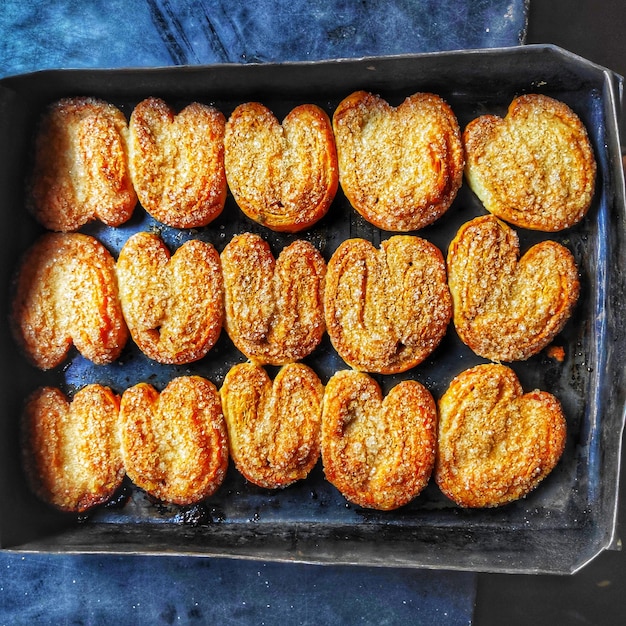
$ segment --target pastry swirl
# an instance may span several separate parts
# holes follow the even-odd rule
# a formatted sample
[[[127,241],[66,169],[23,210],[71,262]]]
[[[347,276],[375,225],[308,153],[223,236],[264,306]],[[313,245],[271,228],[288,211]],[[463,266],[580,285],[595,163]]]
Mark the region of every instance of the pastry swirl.
[[[434,222],[450,207],[462,182],[464,162],[464,155],[458,122],[451,108],[437,95],[426,93],[413,94],[397,107],[392,107],[386,100],[365,91],[356,91],[343,100],[334,111],[333,124],[338,157],[340,185],[351,204],[366,220],[382,230],[404,232],[420,229]]]
[[[518,234],[495,217],[488,215],[469,221],[460,228],[450,245],[447,259],[449,284],[454,304],[454,323],[459,337],[478,355],[496,361],[512,361],[525,360],[545,348],[563,328],[570,316],[577,301],[580,289],[577,266],[571,252],[555,241],[544,241],[531,247],[520,259]]]
[[[83,512],[109,500],[121,485],[125,474],[118,436],[119,398],[110,388],[92,383],[80,389],[70,401],[57,387],[41,387],[31,395],[26,402],[21,425],[23,466],[31,488],[42,500],[61,510],[69,512]]]
[[[121,446],[126,471],[133,483],[159,500],[180,505],[193,504],[213,494],[222,483],[228,464],[228,439],[218,391],[210,381],[198,376],[181,376],[170,381],[160,393],[148,383],[140,383],[125,390],[121,399],[120,412]]]
[[[195,228],[207,225],[221,214],[226,200],[227,186],[224,165],[224,137],[225,117],[217,108],[193,102],[177,113],[160,98],[150,97],[137,104],[130,117],[130,166],[133,183],[140,201],[145,210],[157,220],[174,228]]]
[[[585,128],[578,116],[564,103],[541,94],[529,94],[513,99],[504,118],[493,115],[480,116],[468,124],[462,135],[467,157],[465,172],[469,185],[490,213],[518,227],[550,232],[566,229],[579,222],[586,214],[591,204],[595,187],[596,164],[592,148]]]
[[[563,453],[566,436],[566,421],[560,403],[553,395],[543,391],[524,392],[513,370],[500,364],[484,364],[464,371],[453,380],[439,402],[439,419],[435,476],[437,484],[445,495],[462,507],[496,507],[523,497],[536,487],[553,469]]]
[[[27,204],[34,217],[47,229],[64,232],[75,231],[88,222],[99,219],[108,226],[119,226],[131,217],[137,202],[137,198],[130,175],[128,160],[128,126],[124,114],[114,105],[92,97],[64,98],[50,105],[42,117],[36,136]]]
[[[12,325],[15,338],[33,364],[44,370],[59,366],[66,357],[72,345],[86,358],[100,365],[112,362],[119,356],[128,338],[128,332],[120,304],[114,259],[105,247],[93,237],[79,233],[46,233],[37,240],[26,253],[18,269],[12,306]]]
[[[325,215],[335,196],[338,186],[337,158],[332,127],[327,114],[318,106],[307,104],[297,106],[287,115],[281,124],[267,107],[257,102],[249,102],[237,106],[227,121],[225,136],[225,166],[229,187],[238,205],[247,216],[272,230],[295,233],[310,227]]]
[[[249,481],[259,486],[270,489],[283,488],[307,476],[317,462],[320,452],[320,432],[323,386],[314,371],[303,364],[293,363],[282,366],[273,382],[262,367],[251,363],[236,364],[228,373],[220,390],[229,439],[230,453],[238,470]]]
[[[214,346],[220,334],[223,321],[223,282],[219,254],[211,244],[198,240],[190,240],[181,245],[172,255],[165,244],[157,234],[142,232],[130,237],[120,252],[116,267],[118,277],[122,309],[132,337],[142,352],[155,361],[168,364],[183,364],[199,360]]]
[[[279,256],[275,259],[267,242],[257,235],[247,233],[233,237],[221,254],[225,293],[225,329],[236,347],[251,360],[260,364],[280,365],[301,360],[312,352],[319,344],[325,331],[323,302],[326,265],[323,258],[313,245],[303,240],[297,240],[282,250]]]
[[[444,259],[439,249],[424,239],[409,235],[396,235],[383,242],[378,250],[364,239],[348,239],[339,246],[328,263],[324,304],[327,331],[334,347],[347,364],[358,370],[386,374],[403,372],[420,363],[436,348],[445,334],[452,315],[451,297],[448,289]]]
[[[404,381],[396,385],[384,399],[378,383],[366,373],[347,370],[335,373],[328,382],[325,390],[322,417],[322,460],[326,477],[349,501],[360,506],[383,510],[395,509],[406,504],[417,496],[429,482],[435,459],[437,416],[435,401],[429,391],[417,381]]]

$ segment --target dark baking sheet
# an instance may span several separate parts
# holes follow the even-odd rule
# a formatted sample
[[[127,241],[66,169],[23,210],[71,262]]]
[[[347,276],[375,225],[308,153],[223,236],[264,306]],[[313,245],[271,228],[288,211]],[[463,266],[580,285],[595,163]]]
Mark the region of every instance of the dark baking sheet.
[[[28,366],[15,348],[5,321],[0,325],[0,545],[6,550],[211,555],[274,560],[518,572],[574,572],[613,542],[624,401],[624,187],[617,124],[621,79],[610,72],[550,45],[517,48],[305,63],[114,70],[59,70],[19,76],[0,81],[0,257],[1,319],[6,320],[11,277],[18,257],[42,230],[24,212],[23,187],[33,130],[43,106],[59,97],[82,94],[98,96],[117,104],[128,116],[139,99],[156,94],[179,108],[193,100],[215,104],[227,116],[241,101],[260,100],[281,117],[297,104],[315,101],[331,115],[341,99],[356,89],[369,89],[397,104],[417,90],[439,93],[453,108],[462,127],[476,116],[487,112],[504,113],[512,97],[524,92],[543,92],[571,105],[587,126],[598,161],[598,181],[592,209],[580,225],[551,237],[572,249],[581,270],[582,293],[574,315],[555,343],[566,348],[562,364],[542,354],[512,366],[526,389],[543,388],[561,399],[568,419],[568,441],[562,461],[541,486],[524,500],[493,510],[462,510],[446,499],[432,482],[416,500],[396,512],[375,512],[350,505],[324,478],[320,463],[306,480],[276,493],[247,484],[231,465],[225,483],[213,497],[194,507],[176,507],[156,502],[127,482],[114,502],[80,518],[56,513],[30,496],[21,474],[17,436],[18,419],[25,396],[40,384],[55,384],[69,393],[89,382],[108,384],[118,392],[142,380],[161,388],[174,376],[198,372],[219,386],[230,366],[243,359],[224,334],[206,358],[189,366],[173,367],[151,363],[130,342],[117,363],[97,368],[75,353],[60,369],[45,374]],[[130,222],[115,230],[93,223],[82,230],[100,238],[116,256],[125,240],[140,229],[158,230],[173,249],[192,236],[212,242],[220,252],[235,232],[256,231],[269,241],[275,253],[298,236],[316,244],[327,260],[340,242],[349,237],[364,237],[376,244],[389,236],[360,219],[339,192],[327,216],[313,228],[296,236],[274,233],[245,219],[230,196],[221,218],[204,229],[179,231],[156,223],[139,206]],[[482,361],[460,343],[451,325],[443,343],[423,364],[401,376],[376,377],[386,391],[402,378],[417,378],[438,398],[456,373]],[[443,252],[461,224],[485,211],[465,184],[449,211],[435,224],[416,233],[438,245]],[[346,367],[326,340],[307,361],[325,382],[333,372]],[[523,250],[547,235],[518,230]]]

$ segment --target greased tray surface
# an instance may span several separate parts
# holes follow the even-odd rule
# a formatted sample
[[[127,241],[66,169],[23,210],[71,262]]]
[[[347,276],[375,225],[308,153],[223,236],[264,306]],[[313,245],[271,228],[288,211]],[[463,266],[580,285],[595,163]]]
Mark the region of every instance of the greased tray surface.
[[[0,80],[0,176],[2,321],[0,327],[0,544],[4,550],[58,552],[119,552],[226,556],[270,560],[496,571],[570,573],[578,569],[613,542],[624,402],[625,315],[624,187],[617,123],[621,77],[552,46],[527,47],[308,63],[84,71],[59,69]],[[37,501],[27,490],[19,463],[18,420],[25,396],[41,384],[53,384],[69,393],[92,381],[107,384],[119,393],[143,380],[160,389],[173,377],[197,372],[220,386],[230,366],[244,359],[225,334],[203,360],[186,366],[163,366],[148,360],[130,341],[117,363],[96,367],[74,352],[62,367],[44,374],[27,365],[12,341],[7,325],[8,296],[17,258],[42,231],[24,211],[24,181],[35,122],[49,101],[72,95],[93,95],[115,103],[129,117],[134,105],[146,96],[160,96],[177,108],[195,100],[216,105],[227,116],[240,103],[254,99],[268,105],[280,119],[297,104],[314,102],[331,114],[342,99],[358,88],[377,92],[394,105],[416,91],[433,91],[448,100],[463,127],[473,118],[484,113],[504,114],[512,98],[522,93],[541,92],[567,102],[586,124],[598,162],[596,193],[589,215],[576,227],[550,236],[572,250],[581,271],[581,296],[573,316],[555,342],[566,350],[562,363],[543,354],[512,365],[526,390],[540,388],[554,393],[562,402],[569,423],[565,454],[553,473],[526,499],[492,510],[461,510],[443,496],[433,481],[412,503],[394,512],[377,512],[352,506],[324,479],[321,461],[308,478],[282,491],[268,491],[247,483],[231,465],[226,480],[214,496],[193,507],[176,507],[156,502],[127,482],[115,501],[82,518],[59,514]],[[116,229],[92,223],[81,230],[98,237],[116,256],[129,235],[142,230],[158,231],[172,250],[191,237],[212,242],[220,252],[235,233],[250,231],[267,238],[275,254],[297,237],[311,241],[328,260],[339,243],[349,237],[364,237],[376,245],[393,234],[380,231],[359,217],[339,191],[328,215],[310,230],[296,235],[276,234],[246,219],[230,195],[222,215],[205,229],[177,230],[158,224],[138,206],[131,221]],[[482,361],[460,342],[451,325],[442,343],[426,361],[401,376],[375,376],[385,391],[405,377],[420,380],[438,399],[455,374]],[[449,211],[433,225],[415,233],[436,244],[444,252],[460,225],[485,211],[465,183]],[[326,339],[307,361],[325,382],[335,371],[347,368]],[[518,229],[522,251],[548,235]]]

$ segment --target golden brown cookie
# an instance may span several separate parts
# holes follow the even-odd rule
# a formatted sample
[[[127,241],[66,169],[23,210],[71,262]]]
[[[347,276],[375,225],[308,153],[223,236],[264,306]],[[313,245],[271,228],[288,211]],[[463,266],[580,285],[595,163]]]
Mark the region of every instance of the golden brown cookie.
[[[306,104],[295,107],[285,118],[281,124],[270,110],[260,103],[250,102],[237,106],[226,123],[225,146],[225,166],[229,187],[238,205],[248,217],[275,231],[298,232],[311,226],[326,214],[338,188],[337,158],[331,123],[326,113],[316,105]]]
[[[236,347],[255,363],[280,365],[301,360],[319,345],[325,330],[323,304],[326,267],[324,259],[312,244],[302,240],[297,240],[282,250],[279,256],[275,261],[268,243],[257,235],[247,233],[233,237],[221,254],[225,293],[225,328]]]
[[[193,102],[177,113],[160,98],[150,97],[137,104],[130,117],[130,165],[134,187],[144,209],[160,222],[176,228],[193,228],[207,225],[222,212],[226,198],[227,188],[224,166],[224,134],[225,118],[217,108]]]
[[[553,241],[544,241],[531,247],[521,258],[517,233],[495,217],[488,215],[469,221],[460,228],[450,245],[447,258],[449,283],[454,305],[454,323],[459,337],[478,355],[496,361],[510,361],[525,360],[546,347],[563,328],[570,316],[577,301],[580,289],[577,266],[571,253],[564,246]]]
[[[417,365],[435,349],[445,334],[452,315],[452,308],[443,256],[437,247],[421,238],[409,235],[396,235],[383,242],[377,251],[368,240],[348,239],[339,246],[328,263],[324,304],[327,331],[334,347],[347,364],[358,370],[387,374],[403,372]]]
[[[454,379],[439,401],[439,419],[435,476],[438,485],[444,494],[463,507],[494,507],[522,498],[535,488],[553,470],[563,453],[566,436],[566,421],[559,402],[552,394],[537,390],[525,394],[514,371],[500,364],[488,364],[477,366],[463,372]]]
[[[118,357],[128,338],[128,332],[120,304],[114,259],[105,247],[93,237],[78,233],[47,233],[37,240],[26,253],[18,270],[12,306],[12,327],[17,341],[31,361],[40,369],[50,369],[61,364],[73,344],[83,356],[97,364],[110,363]]]
[[[367,374],[346,370],[332,376],[325,389],[322,418],[322,459],[326,478],[350,501],[360,506],[383,510],[395,509],[406,504],[417,496],[429,482],[435,459],[437,416],[435,401],[429,391],[417,381],[404,381],[393,387],[384,399],[379,384]]]
[[[468,124],[463,134],[466,156],[466,177],[472,189],[488,211],[518,227],[550,232],[557,231],[570,227],[580,221],[588,211],[594,193],[596,164],[592,148],[585,128],[578,116],[564,103],[543,95],[529,94],[513,99],[505,118],[492,115],[478,117]]]
[[[282,488],[306,477],[316,464],[320,453],[320,432],[322,400],[324,389],[318,377],[313,370],[302,364],[293,363],[282,366],[273,382],[262,367],[251,363],[242,363],[231,368],[220,391],[229,438],[230,452],[237,468],[246,479],[259,486],[271,489]]]
[[[129,388],[122,395],[120,413],[122,453],[128,476],[136,485],[156,498],[166,502],[181,505],[193,504],[213,494],[222,483],[228,464],[228,439],[218,391],[211,382],[198,376],[183,376],[173,379],[160,393],[148,383],[140,383]]]
[[[35,218],[46,228],[56,231],[72,231],[97,218],[109,226],[117,226],[128,220],[133,213],[137,200],[130,176],[128,161],[128,128],[126,118],[118,108],[111,104],[95,98],[76,97],[62,99],[49,106],[42,117],[35,140],[33,165],[29,184],[28,205]]]
[[[22,457],[26,476],[34,492],[43,500],[61,510],[71,512],[83,512],[110,499],[120,486],[125,474],[118,435],[119,397],[108,388],[97,384],[92,384],[80,389],[70,401],[59,389],[51,387],[41,387],[28,398],[23,415],[22,426]]]
[[[182,244],[170,257],[170,251],[158,235],[142,232],[130,237],[120,252],[116,267],[118,277],[122,309],[133,340],[148,357],[161,363],[180,364],[192,362],[204,357],[217,341],[221,331],[223,319],[223,282],[219,254],[211,244],[198,240],[190,240]]]
[[[396,108],[379,96],[363,91],[356,91],[338,105],[333,117],[341,187],[352,205],[365,219],[383,230],[405,232],[422,228],[434,222],[449,208],[462,182],[464,162],[464,156],[459,126],[453,111],[439,96],[428,93],[414,93]]]

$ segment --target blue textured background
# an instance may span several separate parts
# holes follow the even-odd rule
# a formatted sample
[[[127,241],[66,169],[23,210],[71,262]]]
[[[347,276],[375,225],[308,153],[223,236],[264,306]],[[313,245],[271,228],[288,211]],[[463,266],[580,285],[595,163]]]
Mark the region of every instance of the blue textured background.
[[[0,63],[3,75],[47,68],[149,66],[228,62],[302,60],[394,54],[452,49],[508,46],[523,43],[526,25],[527,0],[289,0],[258,0],[239,2],[231,0],[109,0],[105,2],[70,0],[53,1],[4,0],[0,10]]]
[[[0,8],[0,76],[51,68],[154,66],[225,62],[244,63],[412,53],[451,49],[513,46],[524,42],[528,0],[379,0],[355,2],[336,0],[256,0],[252,2],[189,0],[174,3],[164,0],[54,1],[4,0]],[[1,552],[0,557],[0,625],[41,624],[293,624],[321,626],[335,624],[423,624],[460,625],[471,623],[477,578],[471,573],[247,562],[224,559],[99,555],[38,555]]]

